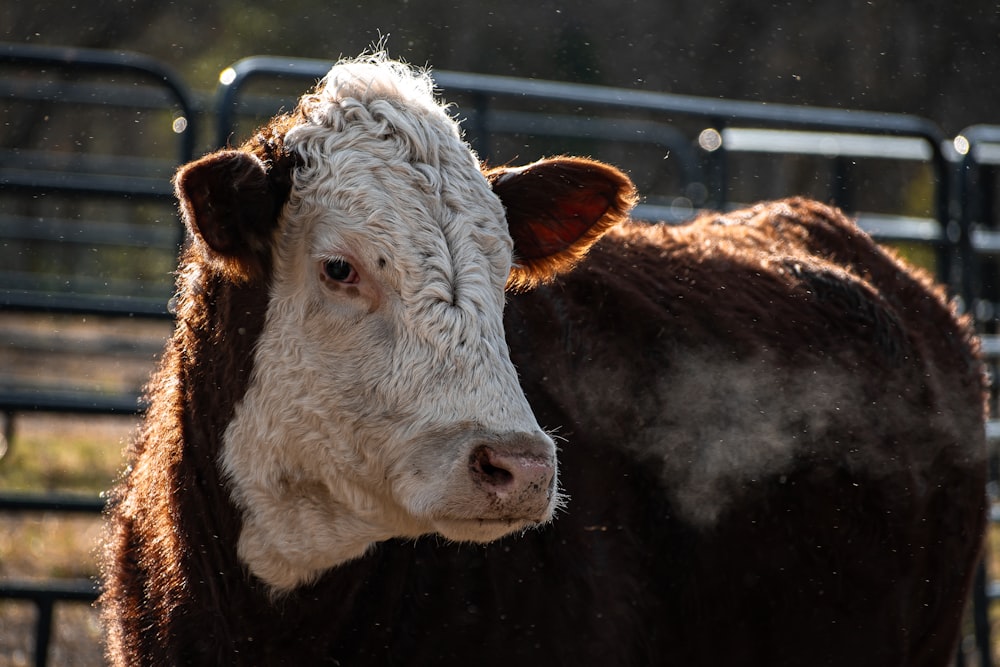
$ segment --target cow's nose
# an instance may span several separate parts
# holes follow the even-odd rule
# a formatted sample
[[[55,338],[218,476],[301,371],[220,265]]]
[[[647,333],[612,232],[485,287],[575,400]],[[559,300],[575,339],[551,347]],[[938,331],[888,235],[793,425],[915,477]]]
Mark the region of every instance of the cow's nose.
[[[470,474],[476,485],[503,500],[510,499],[516,501],[527,496],[550,495],[553,491],[556,470],[554,457],[547,451],[551,445],[540,437],[522,436],[512,442],[481,444],[473,447],[469,461]]]

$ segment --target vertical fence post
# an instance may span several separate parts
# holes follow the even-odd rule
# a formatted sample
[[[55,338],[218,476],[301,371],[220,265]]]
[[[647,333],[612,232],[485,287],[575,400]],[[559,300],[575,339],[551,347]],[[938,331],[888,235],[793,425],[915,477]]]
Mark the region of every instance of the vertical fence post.
[[[37,615],[34,649],[34,661],[35,667],[46,667],[47,663],[49,646],[51,637],[54,605],[52,597],[43,596],[35,600]]]

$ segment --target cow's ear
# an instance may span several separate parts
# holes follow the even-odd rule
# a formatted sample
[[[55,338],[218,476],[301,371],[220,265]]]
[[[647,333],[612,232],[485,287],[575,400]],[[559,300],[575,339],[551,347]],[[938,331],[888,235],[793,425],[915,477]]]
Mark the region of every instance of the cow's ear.
[[[174,178],[175,193],[179,201],[182,217],[196,245],[200,246],[207,261],[234,281],[251,280],[263,276],[269,262],[272,233],[277,223],[277,195],[269,180],[265,164],[253,154],[236,150],[221,150],[181,167]]]
[[[508,289],[524,290],[532,288],[570,270],[606,231],[626,218],[636,200],[635,188],[628,176],[612,166],[589,159],[562,157],[542,160],[520,168],[495,168],[484,173],[505,207],[509,227],[514,243],[514,266],[508,281]]]

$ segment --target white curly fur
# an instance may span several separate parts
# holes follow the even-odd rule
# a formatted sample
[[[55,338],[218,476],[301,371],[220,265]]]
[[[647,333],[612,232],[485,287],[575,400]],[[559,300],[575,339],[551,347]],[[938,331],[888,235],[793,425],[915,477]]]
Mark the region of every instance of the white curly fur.
[[[316,92],[302,98],[308,121],[288,131],[285,144],[301,158],[289,199],[280,219],[270,304],[249,389],[225,435],[220,459],[244,518],[238,551],[252,572],[278,592],[306,583],[328,568],[363,554],[376,540],[435,533],[457,540],[486,541],[550,518],[559,498],[553,493],[542,508],[510,507],[506,513],[488,509],[469,482],[469,450],[478,439],[525,433],[554,458],[554,445],[541,431],[520,389],[503,334],[504,285],[510,270],[512,246],[501,205],[480,172],[476,157],[462,140],[456,123],[435,99],[430,76],[378,55],[335,65]],[[348,286],[322,277],[323,263],[332,259],[347,260],[360,278]]]

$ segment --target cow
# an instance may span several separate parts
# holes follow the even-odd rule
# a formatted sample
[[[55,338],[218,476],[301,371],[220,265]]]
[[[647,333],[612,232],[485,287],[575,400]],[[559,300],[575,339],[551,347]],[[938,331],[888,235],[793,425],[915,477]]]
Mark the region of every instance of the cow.
[[[878,246],[838,210],[807,199],[787,199],[673,225],[632,222],[635,187],[623,172],[588,158],[552,157],[521,167],[481,165],[433,89],[430,75],[377,54],[340,62],[290,113],[277,116],[241,146],[217,151],[180,168],[174,182],[188,238],[179,260],[175,331],[148,388],[148,412],[129,449],[129,465],[110,494],[100,603],[112,665],[152,665],[947,665],[953,657],[985,522],[984,375],[970,325],[927,276]]]

